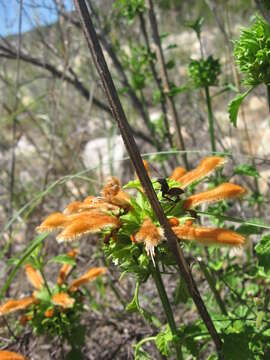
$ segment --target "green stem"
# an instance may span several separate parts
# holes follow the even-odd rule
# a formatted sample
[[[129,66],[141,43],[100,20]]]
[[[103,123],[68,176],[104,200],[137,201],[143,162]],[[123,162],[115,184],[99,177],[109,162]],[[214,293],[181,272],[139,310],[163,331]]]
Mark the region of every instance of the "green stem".
[[[160,299],[162,303],[164,310],[165,311],[168,323],[173,336],[177,337],[177,329],[174,317],[169,301],[164,285],[162,279],[158,265],[157,261],[156,263],[156,267],[152,269],[152,275],[156,285]],[[178,340],[177,342],[173,342],[176,350],[177,360],[183,360],[182,349],[181,350],[181,345]]]
[[[202,271],[209,285],[209,286],[213,293],[216,301],[223,315],[227,315],[227,311],[224,303],[219,293],[216,288],[214,279],[213,279],[212,275],[205,264],[201,261],[199,261],[199,264]]]
[[[51,291],[48,284],[44,273],[42,268],[40,266],[39,270],[44,282],[44,284],[50,296],[52,295]]]
[[[211,104],[211,100],[209,92],[209,87],[207,86],[205,86],[205,92],[207,105],[208,111],[209,130],[212,151],[213,153],[216,152],[215,135],[214,131],[213,116],[212,108]]]

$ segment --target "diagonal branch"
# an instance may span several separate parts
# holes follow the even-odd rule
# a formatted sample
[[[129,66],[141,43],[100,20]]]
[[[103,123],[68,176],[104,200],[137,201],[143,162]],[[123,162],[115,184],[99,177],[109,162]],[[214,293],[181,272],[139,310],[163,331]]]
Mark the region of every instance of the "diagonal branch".
[[[161,225],[165,231],[165,235],[168,241],[170,248],[174,255],[181,274],[186,282],[188,289],[207,328],[216,346],[217,351],[219,354],[219,358],[221,358],[222,343],[198,290],[195,282],[178,243],[178,239],[173,232],[157,198],[151,182],[144,167],[138,148],[132,135],[131,129],[124,112],[111,76],[109,71],[90,16],[85,0],[74,0],[75,6],[78,12],[83,29],[93,60],[101,79],[103,87],[113,114],[114,118],[117,123],[133,165],[151,205]]]
[[[54,77],[65,81],[75,87],[80,93],[84,98],[88,100],[90,96],[90,92],[78,78],[74,72],[70,69],[73,75],[73,78],[59,70],[52,64],[40,59],[31,56],[21,51],[20,56],[20,60],[46,70],[51,73]],[[0,44],[0,57],[9,59],[16,60],[16,52],[9,46],[5,46],[2,44]],[[151,145],[154,144],[151,138],[142,131],[132,129],[134,136],[140,138]],[[93,97],[93,104],[110,115],[111,117],[111,111],[109,107],[95,97]]]

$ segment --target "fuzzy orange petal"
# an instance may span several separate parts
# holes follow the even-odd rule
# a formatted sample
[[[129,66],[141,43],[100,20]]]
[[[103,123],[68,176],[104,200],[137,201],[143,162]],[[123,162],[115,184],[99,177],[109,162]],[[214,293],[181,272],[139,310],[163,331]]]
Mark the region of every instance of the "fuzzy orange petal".
[[[11,313],[16,311],[25,309],[34,304],[36,300],[35,301],[34,297],[27,297],[25,298],[20,299],[16,300],[17,299],[11,299],[6,302],[2,305],[0,307],[0,315],[3,315]]]
[[[163,237],[163,229],[159,227],[158,227],[153,223],[151,219],[147,218],[143,221],[143,222],[139,230],[135,235],[134,238],[135,242],[140,243],[144,243],[145,245],[146,250],[147,254],[151,255],[152,259],[155,253],[155,247],[162,241]]]
[[[91,212],[83,212],[79,214],[76,218],[71,221],[57,237],[57,241],[71,241],[76,239],[84,235],[95,233],[99,232],[108,227],[112,228],[118,228],[120,225],[120,221],[115,217],[102,212],[93,211]]]
[[[81,206],[81,211],[88,210],[95,210],[107,212],[111,212],[116,215],[119,214],[119,210],[120,210],[119,206],[109,203],[105,198],[99,197],[94,197],[88,202],[83,202],[83,204]]]
[[[78,201],[74,201],[67,205],[68,206],[64,209],[63,213],[67,215],[73,214],[78,212],[80,211],[83,204],[82,202]]]
[[[120,181],[115,176],[108,178],[106,183],[103,189],[102,193],[105,199],[109,202],[113,204],[121,207],[126,208],[130,207],[130,196],[123,190],[122,189],[120,185]]]
[[[57,230],[63,228],[66,223],[67,223],[68,219],[68,217],[64,214],[58,212],[50,215],[41,223],[42,224],[35,229],[39,232],[49,232]]]
[[[26,264],[25,267],[26,274],[28,279],[32,285],[33,285],[35,289],[40,290],[40,289],[44,284],[44,282],[42,277],[39,271],[36,270],[32,265],[28,264]]]
[[[211,156],[213,157],[207,157],[202,160],[201,161],[198,167],[195,168],[195,169],[188,172],[176,180],[181,183],[181,188],[184,188],[196,181],[200,180],[206,176],[210,174],[217,168],[221,166],[226,162],[226,158],[215,156]]]
[[[201,204],[201,203],[221,201],[221,200],[230,199],[242,196],[246,193],[246,190],[240,186],[235,184],[229,183],[224,183],[211,190],[199,193],[191,196],[184,201],[183,207],[186,209],[190,209],[195,207]]]
[[[59,286],[63,284],[67,277],[73,267],[72,265],[68,264],[64,264],[61,268],[59,272],[58,279],[57,278],[57,283]],[[72,258],[72,259],[76,259],[78,253],[78,249],[74,249],[67,253],[69,254],[66,254]]]
[[[182,167],[176,167],[173,172],[171,176],[170,175],[170,179],[172,179],[176,181],[177,181],[186,173],[186,169],[185,169]]]
[[[0,360],[28,360],[25,357],[17,353],[5,350],[0,350]]]
[[[246,240],[243,236],[233,231],[225,229],[218,228],[195,227],[191,226],[183,225],[178,227],[174,227],[173,230],[177,237],[184,240],[189,240],[198,242],[205,245],[218,245],[237,246],[241,246],[245,244]]]
[[[72,292],[77,291],[78,287],[90,281],[92,281],[98,277],[99,276],[104,274],[107,270],[106,268],[102,267],[96,267],[98,268],[93,268],[89,269],[86,273],[77,279],[73,281],[69,289]]]
[[[65,309],[73,307],[75,301],[76,300],[72,298],[66,293],[57,293],[59,294],[54,294],[52,298],[52,301],[54,305],[60,306]]]

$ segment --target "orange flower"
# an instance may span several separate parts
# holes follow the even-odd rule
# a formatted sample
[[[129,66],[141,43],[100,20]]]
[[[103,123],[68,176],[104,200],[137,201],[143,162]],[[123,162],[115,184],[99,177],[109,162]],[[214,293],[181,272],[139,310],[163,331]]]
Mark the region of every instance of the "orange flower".
[[[138,232],[134,235],[134,239],[135,243],[144,243],[145,245],[146,251],[148,256],[150,255],[152,259],[153,260],[155,253],[155,248],[162,240],[164,236],[164,232],[162,228],[158,227],[154,224],[150,218],[146,218],[143,222]]]
[[[17,353],[5,350],[0,350],[0,360],[27,360],[26,358],[21,355]]]
[[[43,279],[39,271],[38,271],[29,264],[26,264],[25,267],[26,274],[28,278],[28,279],[32,285],[33,285],[35,289],[40,290],[44,283]]]
[[[52,301],[54,305],[60,306],[64,309],[70,308],[73,307],[75,300],[75,299],[70,297],[67,293],[57,293],[59,294],[54,294],[52,297]]]
[[[245,238],[239,234],[233,231],[220,228],[216,228],[196,227],[186,225],[182,225],[177,227],[173,227],[173,230],[177,237],[184,240],[189,240],[198,242],[205,245],[221,245],[236,246],[240,246],[245,244]]]
[[[77,291],[78,287],[90,281],[92,281],[98,277],[99,276],[104,274],[107,270],[107,269],[103,267],[99,267],[97,268],[93,268],[89,269],[86,273],[77,279],[72,282],[69,288],[70,291],[72,292]]]
[[[210,157],[207,157],[202,160],[201,161],[198,167],[184,174],[184,175],[177,178],[177,181],[181,183],[181,188],[184,188],[196,181],[197,181],[210,174],[217,168],[221,166],[225,163],[226,159],[222,157],[214,156]]]
[[[105,199],[109,202],[113,204],[121,207],[125,209],[130,207],[130,198],[128,194],[121,188],[120,183],[120,182],[116,177],[112,176],[112,177],[108,178],[106,183],[103,189],[102,193]]]
[[[54,310],[52,309],[47,309],[45,312],[45,317],[49,318],[53,317],[54,313]]]
[[[40,223],[42,224],[35,229],[39,232],[49,232],[54,231],[60,228],[63,228],[66,223],[67,223],[68,219],[68,218],[66,215],[59,212],[49,215],[42,223]]]
[[[35,303],[36,299],[32,296],[33,297],[28,297],[17,300],[15,299],[11,299],[9,300],[1,306],[0,307],[0,316],[11,313],[16,311],[25,309],[29,307]]]
[[[171,176],[170,175],[170,179],[172,179],[176,181],[180,181],[179,180],[186,172],[186,170],[182,167],[176,167],[173,172]]]
[[[169,219],[169,222],[172,227],[178,226],[179,224],[179,220],[175,217],[173,217]]]
[[[241,196],[245,194],[246,190],[240,186],[230,183],[224,183],[211,190],[196,194],[191,196],[184,201],[183,207],[186,209],[190,209],[195,207],[203,203],[207,202],[220,201],[225,199],[229,199]]]
[[[80,213],[75,217],[65,226],[63,231],[56,237],[59,242],[66,241],[71,241],[79,238],[84,235],[96,233],[101,231],[108,227],[114,229],[118,228],[120,226],[120,222],[118,218],[107,214],[103,212],[95,211],[91,211],[85,212]]]
[[[58,278],[57,280],[57,284],[60,286],[64,283],[66,279],[72,268],[72,265],[68,264],[64,264],[61,268],[59,272]],[[72,259],[76,259],[76,258],[78,254],[78,249],[74,249],[70,251],[67,255],[71,257]]]

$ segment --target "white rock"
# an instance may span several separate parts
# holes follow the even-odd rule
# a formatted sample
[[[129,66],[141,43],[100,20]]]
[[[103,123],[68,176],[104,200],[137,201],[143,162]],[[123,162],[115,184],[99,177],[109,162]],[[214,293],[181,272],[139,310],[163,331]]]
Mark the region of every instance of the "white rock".
[[[120,160],[124,157],[125,146],[120,135],[110,138],[105,138],[105,137],[94,139],[88,142],[85,147],[82,156],[84,165],[88,168],[95,170],[101,171],[103,176],[118,174],[121,164]]]

